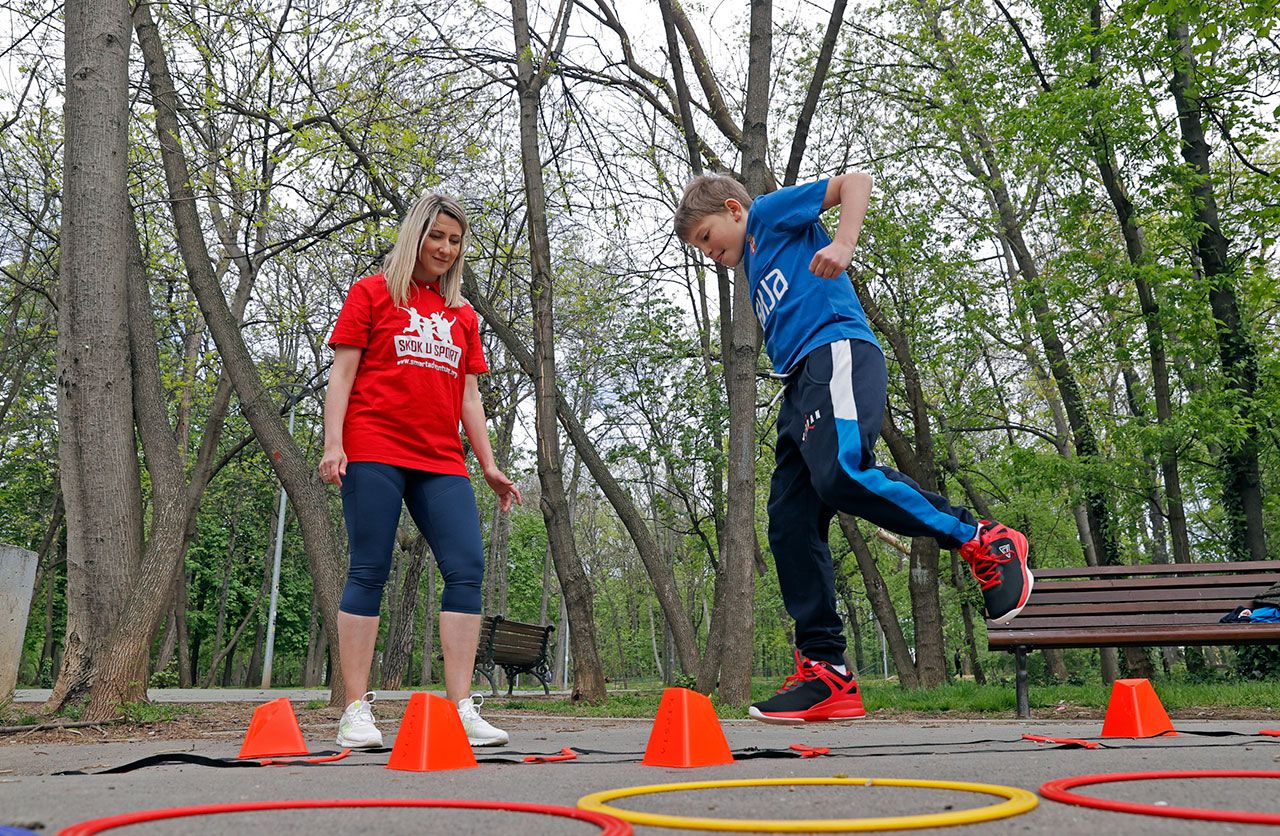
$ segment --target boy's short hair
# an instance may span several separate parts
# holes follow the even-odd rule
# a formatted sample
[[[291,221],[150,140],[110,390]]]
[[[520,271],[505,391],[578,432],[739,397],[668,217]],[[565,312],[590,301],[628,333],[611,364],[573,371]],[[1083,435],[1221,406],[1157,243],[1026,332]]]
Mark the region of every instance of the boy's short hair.
[[[688,241],[693,228],[697,223],[707,216],[727,211],[724,204],[730,198],[737,200],[746,209],[750,208],[752,200],[746,189],[738,180],[726,175],[711,174],[694,176],[686,186],[674,217],[674,231],[681,241]]]

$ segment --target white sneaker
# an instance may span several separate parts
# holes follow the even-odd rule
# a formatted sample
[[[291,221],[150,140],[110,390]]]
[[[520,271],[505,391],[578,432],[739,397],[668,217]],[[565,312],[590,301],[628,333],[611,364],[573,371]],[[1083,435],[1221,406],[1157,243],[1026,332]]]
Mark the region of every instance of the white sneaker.
[[[361,699],[354,701],[347,706],[339,722],[336,744],[344,748],[379,748],[383,746],[382,736],[375,724],[371,709],[376,697],[375,691],[365,692]]]
[[[474,746],[493,746],[504,745],[509,742],[509,735],[504,731],[495,727],[479,716],[478,709],[483,703],[483,695],[475,694],[468,698],[464,698],[458,702],[458,710],[470,744]]]

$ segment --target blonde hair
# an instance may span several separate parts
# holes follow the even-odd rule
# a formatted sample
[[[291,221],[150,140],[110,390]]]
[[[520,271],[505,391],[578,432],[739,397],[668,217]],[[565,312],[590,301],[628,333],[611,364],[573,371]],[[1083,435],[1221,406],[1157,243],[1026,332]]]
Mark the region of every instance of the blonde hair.
[[[711,174],[694,176],[686,186],[674,217],[674,231],[680,240],[688,241],[694,226],[705,217],[726,211],[725,201],[731,198],[736,200],[746,209],[750,208],[752,200],[744,186],[738,180],[726,175]]]
[[[442,212],[460,223],[462,234],[458,256],[439,281],[439,291],[448,307],[457,308],[467,303],[461,292],[465,253],[469,242],[469,226],[464,209],[456,199],[443,194],[429,193],[417,201],[411,208],[401,224],[394,247],[384,260],[383,270],[388,290],[394,304],[401,306],[407,303],[413,275],[423,240]]]

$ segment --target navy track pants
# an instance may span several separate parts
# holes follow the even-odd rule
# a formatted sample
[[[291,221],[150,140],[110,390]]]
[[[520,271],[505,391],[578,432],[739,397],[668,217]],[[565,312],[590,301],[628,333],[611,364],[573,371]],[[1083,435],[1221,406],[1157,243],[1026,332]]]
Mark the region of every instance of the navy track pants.
[[[945,548],[954,548],[976,536],[976,520],[967,509],[950,505],[943,497],[924,490],[906,475],[876,464],[873,448],[881,429],[887,394],[887,370],[880,348],[862,340],[843,340],[820,347],[806,356],[790,376],[779,413],[775,468],[770,485],[768,534],[786,609],[796,623],[796,646],[807,658],[842,664],[846,644],[837,607],[828,531],[836,511],[847,512],[900,535],[933,537]]]

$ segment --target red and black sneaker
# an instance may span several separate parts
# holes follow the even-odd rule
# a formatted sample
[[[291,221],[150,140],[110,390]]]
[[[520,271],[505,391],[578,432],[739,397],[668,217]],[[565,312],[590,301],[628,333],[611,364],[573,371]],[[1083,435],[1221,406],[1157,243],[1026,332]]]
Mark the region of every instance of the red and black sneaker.
[[[980,524],[974,539],[962,545],[959,551],[969,565],[972,573],[982,590],[987,618],[999,624],[1007,624],[1025,607],[1032,590],[1034,578],[1027,565],[1028,541],[1022,533],[1003,525],[984,520]]]
[[[766,723],[794,725],[809,722],[859,718],[866,715],[857,683],[852,674],[838,672],[827,662],[810,660],[795,651],[797,671],[786,678],[782,688],[772,697],[749,707],[749,716]]]

